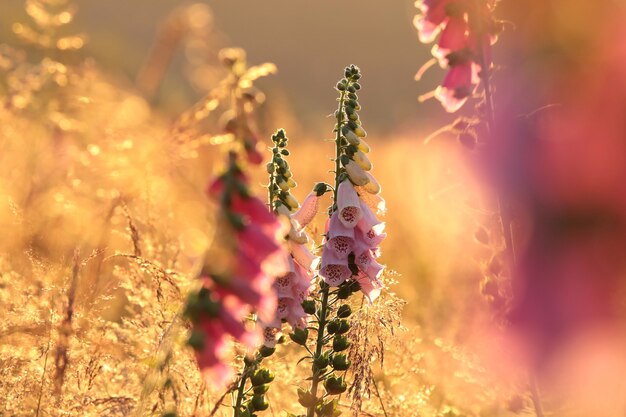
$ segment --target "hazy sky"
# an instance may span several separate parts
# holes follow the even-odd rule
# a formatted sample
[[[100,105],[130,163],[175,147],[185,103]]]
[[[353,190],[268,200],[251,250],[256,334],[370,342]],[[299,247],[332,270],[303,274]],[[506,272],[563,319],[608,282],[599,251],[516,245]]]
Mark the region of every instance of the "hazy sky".
[[[436,69],[419,84],[412,79],[416,71],[429,57],[429,47],[419,44],[412,23],[415,8],[412,0],[220,0],[203,2],[213,9],[217,28],[227,36],[231,45],[245,48],[252,63],[271,61],[278,65],[279,73],[263,83],[271,100],[271,91],[287,96],[304,128],[315,130],[317,123],[333,110],[335,93],[332,88],[347,64],[354,63],[360,66],[364,74],[361,99],[364,110],[362,116],[370,131],[383,133],[405,124],[419,124],[431,115],[441,115],[436,103],[418,104],[417,96],[432,89],[443,74]],[[100,65],[122,77],[133,78],[147,52],[159,25],[170,10],[188,2],[169,0],[78,0],[79,11],[74,24],[76,28],[87,33],[91,38],[86,53],[96,57]],[[0,42],[9,40],[7,20],[15,19],[23,4],[22,0],[0,0]],[[171,80],[181,76],[175,72],[169,75],[168,85],[178,85]]]

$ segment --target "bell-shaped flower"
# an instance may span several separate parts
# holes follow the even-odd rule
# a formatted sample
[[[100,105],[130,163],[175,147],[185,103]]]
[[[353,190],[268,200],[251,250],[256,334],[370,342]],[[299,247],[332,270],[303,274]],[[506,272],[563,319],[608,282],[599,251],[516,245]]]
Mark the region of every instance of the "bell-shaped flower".
[[[372,280],[365,274],[361,272],[355,276],[356,281],[359,283],[361,291],[362,291],[368,300],[370,304],[376,300],[380,294],[383,287],[382,283],[377,280]]]
[[[352,275],[349,267],[347,258],[339,258],[334,251],[325,246],[321,258],[321,265],[319,273],[327,284],[332,287],[337,287]]]
[[[335,211],[330,218],[325,245],[335,253],[339,257],[346,258],[353,249],[354,243],[354,234],[355,232],[354,227],[347,227],[341,222],[340,218],[339,211]]]
[[[300,228],[303,228],[309,224],[313,220],[317,213],[319,209],[319,198],[316,192],[310,192],[307,196],[301,205],[300,209],[295,213],[293,214],[292,219],[296,221]]]
[[[350,181],[345,180],[339,184],[337,192],[337,210],[339,214],[339,219],[344,226],[354,228],[361,218],[362,214],[360,200],[356,191]]]

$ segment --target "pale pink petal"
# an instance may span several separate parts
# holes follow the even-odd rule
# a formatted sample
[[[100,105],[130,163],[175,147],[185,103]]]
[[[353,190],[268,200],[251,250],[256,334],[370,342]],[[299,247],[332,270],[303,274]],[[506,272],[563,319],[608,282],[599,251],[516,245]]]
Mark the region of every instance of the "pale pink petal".
[[[300,208],[297,212],[293,214],[292,219],[296,221],[300,226],[302,228],[306,226],[313,220],[317,213],[319,208],[319,198],[315,192],[312,192],[307,195]]]
[[[337,210],[331,217],[327,234],[327,241],[325,245],[336,253],[336,255],[343,258],[347,257],[352,250],[354,245],[354,227],[347,227],[341,222]]]
[[[288,247],[291,254],[296,262],[303,267],[308,271],[312,271],[313,267],[317,261],[317,257],[311,253],[311,251],[304,245],[299,244],[292,242],[288,242]]]
[[[359,197],[354,188],[349,180],[345,180],[338,186],[337,195],[337,211],[341,222],[347,227],[355,227],[362,215],[361,210],[361,206]]]
[[[365,275],[361,273],[356,276],[356,281],[360,284],[361,290],[364,293],[370,304],[374,302],[377,299],[381,292],[382,287],[382,283],[379,281],[372,281]]]
[[[319,274],[323,277],[326,283],[333,287],[338,286],[351,276],[351,272],[348,266],[347,259],[341,259],[331,250],[326,247],[325,246],[322,255],[321,266]]]

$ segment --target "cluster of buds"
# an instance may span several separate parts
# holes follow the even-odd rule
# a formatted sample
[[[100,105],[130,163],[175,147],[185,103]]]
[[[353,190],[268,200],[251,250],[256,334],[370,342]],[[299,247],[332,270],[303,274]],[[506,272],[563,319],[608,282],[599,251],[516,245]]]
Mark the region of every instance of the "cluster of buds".
[[[294,329],[304,329],[306,325],[308,312],[304,309],[303,304],[309,295],[314,271],[319,260],[315,257],[307,246],[310,239],[304,228],[313,220],[318,211],[319,205],[319,198],[327,191],[328,187],[325,183],[317,184],[314,189],[305,199],[300,209],[293,213],[298,204],[294,197],[289,193],[289,189],[296,186],[288,164],[284,158],[290,154],[286,148],[288,139],[282,129],[271,137],[274,144],[272,161],[267,164],[267,170],[270,175],[270,181],[268,186],[270,203],[273,207],[275,212],[287,219],[289,226],[289,232],[286,236],[288,250],[290,254],[289,261],[289,269],[287,273],[277,277],[274,283],[274,288],[278,297],[278,304],[277,313],[274,321],[265,324],[264,337],[264,343],[266,347],[273,348],[280,335],[282,326],[281,322],[286,322]]]
[[[449,69],[442,83],[435,91],[435,96],[448,112],[456,112],[474,92],[481,78],[486,75],[480,72],[491,69],[491,47],[496,40],[502,26],[491,16],[495,1],[491,0],[418,0],[415,5],[422,12],[415,17],[414,24],[418,31],[420,41],[424,43],[430,43],[441,33],[438,42],[432,49],[432,54],[438,61],[441,67]]]
[[[205,377],[213,384],[224,385],[230,377],[232,371],[224,362],[227,351],[228,335],[254,349],[260,342],[260,331],[246,328],[244,321],[250,313],[255,312],[261,321],[272,322],[276,313],[277,299],[272,288],[274,277],[284,275],[289,268],[287,255],[280,241],[286,230],[264,203],[250,193],[247,179],[237,163],[235,153],[229,153],[229,168],[210,184],[208,191],[209,196],[219,204],[220,230],[217,248],[223,252],[209,257],[200,274],[202,285],[200,290],[191,294],[187,302],[185,314],[192,322],[193,329],[188,343],[195,349],[198,363]]]
[[[377,297],[382,287],[380,279],[384,267],[376,261],[380,254],[379,245],[386,236],[384,232],[385,224],[376,217],[384,211],[384,201],[379,194],[381,189],[376,179],[371,173],[372,165],[366,154],[370,149],[363,139],[366,135],[357,113],[360,108],[356,92],[360,87],[358,82],[360,75],[358,68],[353,66],[346,69],[345,77],[337,84],[337,88],[345,98],[344,105],[337,113],[337,177],[338,185],[335,191],[335,203],[332,208],[332,214],[326,225],[326,237],[321,262],[320,275],[329,286],[338,287],[345,283],[348,288],[354,288],[355,281],[371,302]]]

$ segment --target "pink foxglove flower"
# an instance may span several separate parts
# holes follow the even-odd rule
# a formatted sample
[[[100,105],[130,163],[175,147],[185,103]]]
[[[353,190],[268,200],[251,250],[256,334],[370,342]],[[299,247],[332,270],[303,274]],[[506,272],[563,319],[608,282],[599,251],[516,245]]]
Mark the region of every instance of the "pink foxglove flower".
[[[442,67],[448,69],[448,73],[439,87],[435,90],[435,96],[448,112],[456,112],[473,93],[479,81],[478,75],[480,71],[491,67],[491,45],[495,43],[498,27],[491,14],[494,5],[492,0],[421,0],[416,5],[422,12],[413,20],[421,42],[430,43],[441,33],[438,43],[433,47],[432,52]]]
[[[260,318],[268,322],[274,320],[278,303],[275,293],[271,290],[274,276],[287,273],[289,269],[288,256],[277,238],[286,232],[283,226],[261,201],[249,193],[247,180],[237,165],[235,157],[231,155],[231,163],[227,172],[211,183],[208,189],[209,196],[220,204],[221,232],[217,238],[229,259],[215,261],[223,264],[218,273],[213,272],[210,262],[202,270],[203,287],[187,304],[186,314],[192,319],[193,327],[190,343],[194,347],[200,368],[211,384],[224,385],[230,376],[229,368],[224,364],[227,341],[231,338],[252,348],[260,343],[261,335],[257,329],[249,329],[243,324],[248,314],[256,312]]]
[[[352,276],[349,266],[347,258],[343,258],[337,255],[335,251],[327,246],[324,246],[321,261],[320,276],[322,276],[327,284],[333,287],[339,286],[349,278]]]
[[[291,230],[287,237],[287,246],[291,255],[289,259],[290,268],[288,272],[277,277],[274,283],[274,287],[278,297],[278,302],[276,318],[270,322],[265,322],[264,339],[264,345],[268,347],[274,347],[281,332],[282,325],[281,321],[287,322],[292,328],[305,328],[307,315],[302,306],[302,302],[308,297],[313,277],[313,271],[319,259],[312,253],[306,245],[309,239],[304,229],[313,219],[316,215],[319,207],[319,196],[314,191],[307,197],[298,211],[292,214],[283,204],[278,207],[278,212],[289,219]]]
[[[316,192],[310,192],[307,196],[302,204],[300,208],[297,212],[293,214],[292,219],[302,228],[308,225],[313,219],[317,213],[319,209],[319,197]]]
[[[338,212],[337,210],[331,217],[329,223],[326,245],[329,249],[333,250],[338,257],[346,258],[353,249],[355,240],[354,237],[355,234],[354,227],[346,227],[340,220]]]
[[[339,184],[337,192],[337,210],[339,215],[339,219],[344,226],[353,228],[361,218],[362,214],[360,201],[359,197],[352,184],[349,180],[345,180]]]

